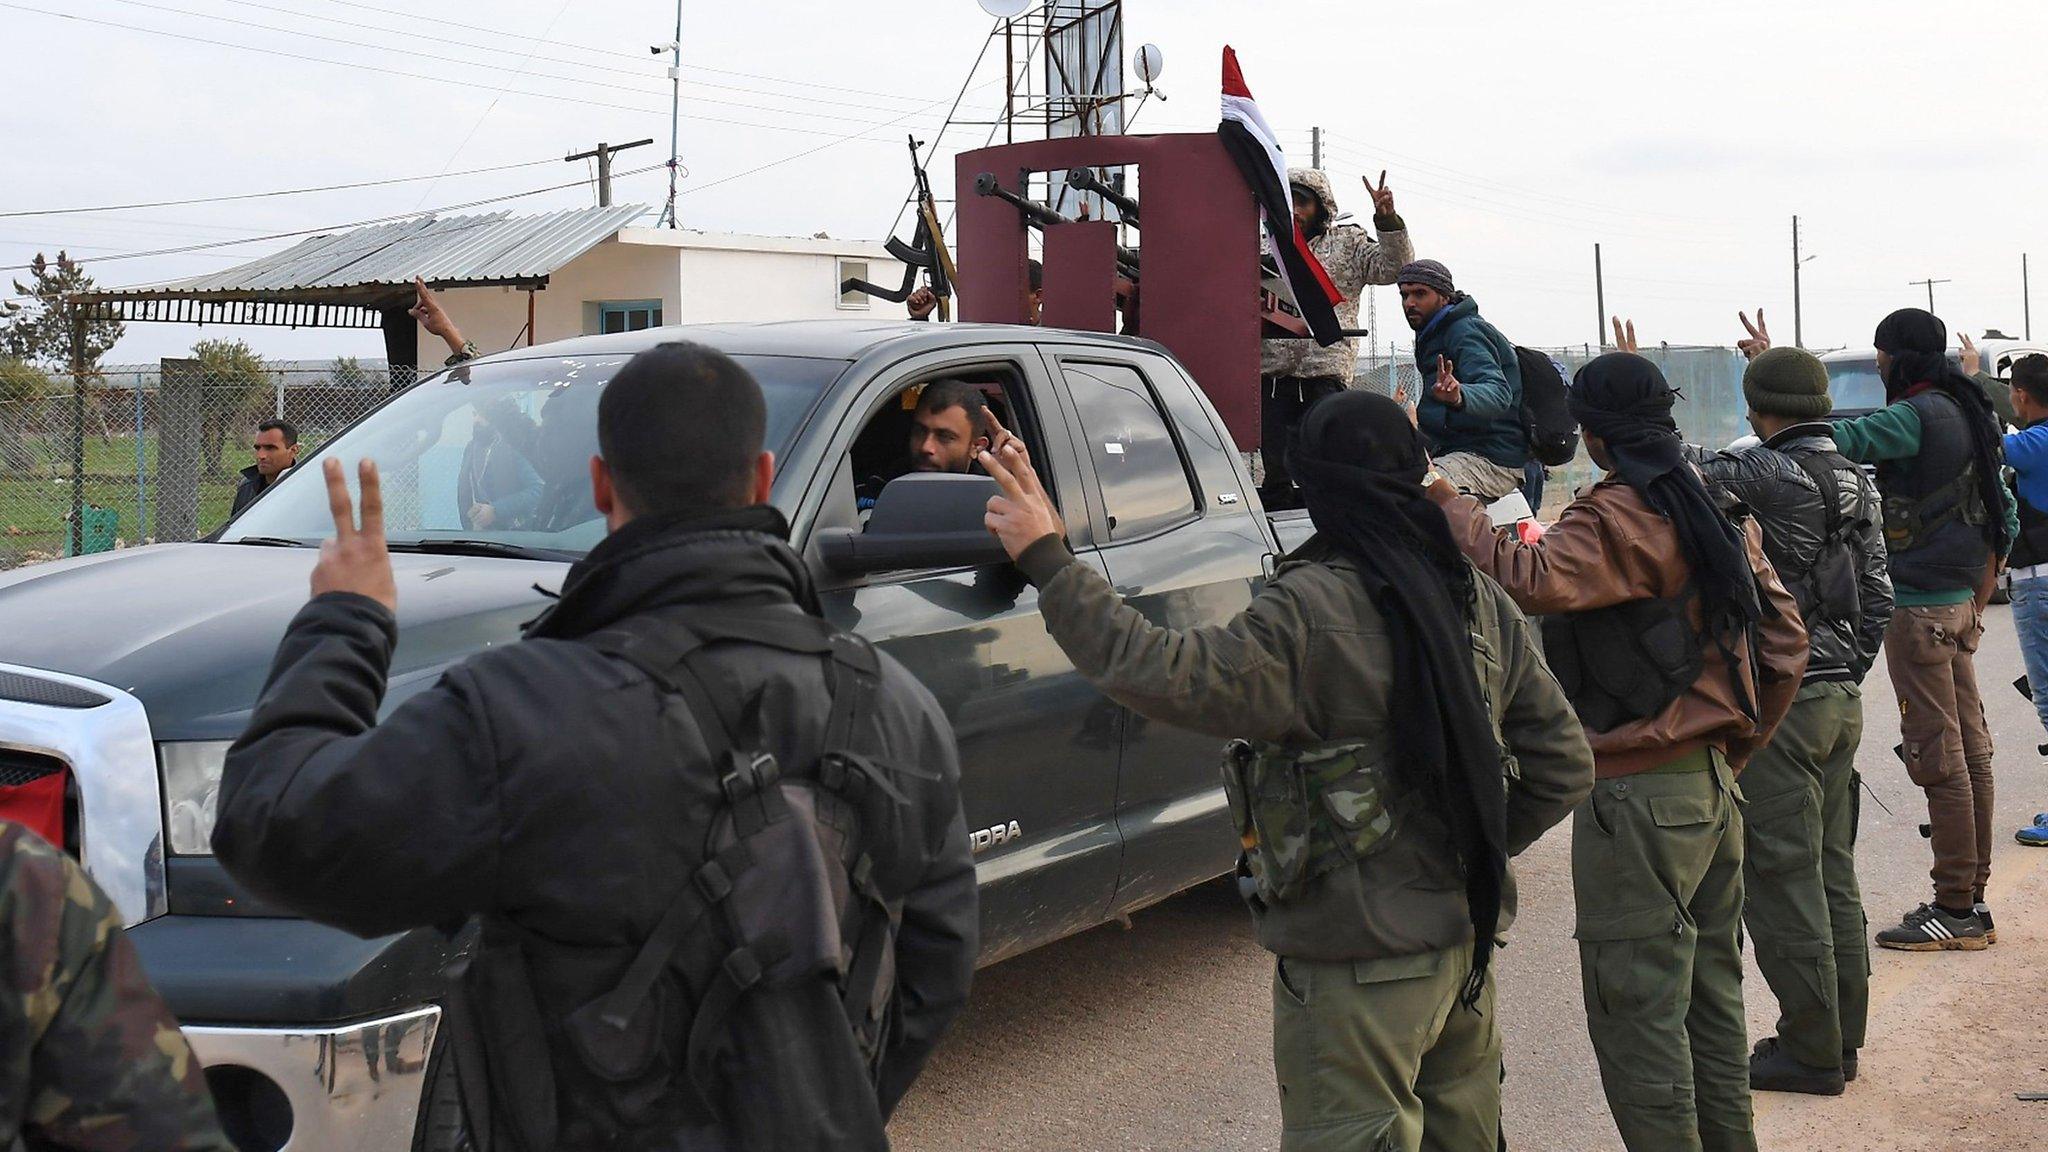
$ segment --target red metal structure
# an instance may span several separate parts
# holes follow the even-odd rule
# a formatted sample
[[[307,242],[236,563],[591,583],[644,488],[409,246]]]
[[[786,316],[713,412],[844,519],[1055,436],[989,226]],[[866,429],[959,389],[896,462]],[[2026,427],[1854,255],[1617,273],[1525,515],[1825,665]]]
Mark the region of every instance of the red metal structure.
[[[1025,195],[1028,173],[1064,173],[1073,167],[1139,167],[1143,181],[1142,335],[1165,346],[1188,368],[1225,421],[1240,449],[1250,450],[1259,444],[1258,350],[1262,326],[1257,306],[1260,272],[1258,207],[1216,134],[1086,136],[1017,143],[961,153],[956,162],[958,281],[963,321],[1022,324],[1027,320],[1028,264],[1027,227],[1016,207],[998,198],[976,195],[976,178],[990,172],[1004,188]],[[1072,223],[1045,228],[1043,324],[1105,333],[1115,330],[1116,229],[1107,223]]]

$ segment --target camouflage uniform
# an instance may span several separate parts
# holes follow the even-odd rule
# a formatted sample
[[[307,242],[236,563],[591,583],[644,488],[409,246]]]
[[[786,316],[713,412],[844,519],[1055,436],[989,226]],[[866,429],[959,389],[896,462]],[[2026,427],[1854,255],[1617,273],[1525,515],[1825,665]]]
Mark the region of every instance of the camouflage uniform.
[[[116,1152],[232,1152],[219,1126],[200,1066],[168,1009],[150,987],[115,907],[74,862],[20,825],[0,822],[0,973],[8,993],[0,999],[0,1146]]]
[[[1414,258],[1413,247],[1400,215],[1373,216],[1378,240],[1357,224],[1330,224],[1309,246],[1345,299],[1335,306],[1341,327],[1357,328],[1361,297],[1368,285],[1392,285],[1400,268]],[[1353,338],[1325,348],[1308,338],[1286,338],[1261,341],[1261,377],[1335,378],[1348,386],[1354,374],[1358,353]],[[1327,176],[1318,169],[1290,168],[1289,183],[1303,185],[1320,199],[1332,222],[1340,210]]]

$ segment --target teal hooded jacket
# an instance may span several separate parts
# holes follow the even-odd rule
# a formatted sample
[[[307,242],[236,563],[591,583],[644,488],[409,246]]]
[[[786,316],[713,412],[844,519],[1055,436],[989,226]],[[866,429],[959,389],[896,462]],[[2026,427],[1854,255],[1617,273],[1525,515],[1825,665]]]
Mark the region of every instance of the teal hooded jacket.
[[[1441,309],[1416,336],[1416,364],[1421,377],[1416,419],[1433,456],[1460,452],[1474,453],[1507,468],[1521,470],[1528,457],[1522,418],[1522,380],[1513,344],[1479,315],[1475,299],[1464,295]],[[1454,374],[1462,387],[1463,406],[1453,410],[1432,394],[1440,355],[1451,361]]]

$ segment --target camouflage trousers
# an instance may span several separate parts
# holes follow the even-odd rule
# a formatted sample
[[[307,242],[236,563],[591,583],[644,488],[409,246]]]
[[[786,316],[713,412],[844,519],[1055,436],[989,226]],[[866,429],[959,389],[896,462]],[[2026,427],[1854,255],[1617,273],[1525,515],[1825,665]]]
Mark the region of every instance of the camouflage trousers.
[[[1283,1123],[1281,1152],[1489,1152],[1497,1146],[1500,1118],[1501,1043],[1492,972],[1473,1011],[1456,1003],[1472,968],[1469,945],[1397,958],[1333,962],[1279,958],[1274,975],[1274,1055]]]
[[[1846,682],[1805,685],[1767,747],[1758,752],[1744,770],[1745,876],[1744,918],[1762,974],[1780,1004],[1777,1035],[1786,1052],[1802,1063],[1818,1068],[1838,1068],[1844,1051],[1863,1046],[1869,994],[1867,924],[1854,865],[1859,781],[1853,764],[1863,728],[1860,689]]]
[[[1748,1047],[1742,995],[1741,917],[1743,886],[1743,824],[1734,775],[1719,751],[1697,751],[1649,773],[1599,781],[1575,814],[1571,849],[1584,1005],[1607,1101],[1624,1144],[1632,1152],[1756,1152],[1748,1077]]]

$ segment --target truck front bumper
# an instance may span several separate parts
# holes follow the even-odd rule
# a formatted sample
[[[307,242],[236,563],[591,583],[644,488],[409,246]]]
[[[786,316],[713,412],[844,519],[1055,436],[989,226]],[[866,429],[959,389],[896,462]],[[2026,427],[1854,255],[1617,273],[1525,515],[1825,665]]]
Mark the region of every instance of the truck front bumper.
[[[183,1030],[206,1070],[225,1125],[241,1152],[307,1152],[342,1148],[367,1152],[405,1152],[412,1149],[441,1010],[431,1006],[349,1024],[318,1027],[218,1027],[188,1024]]]

